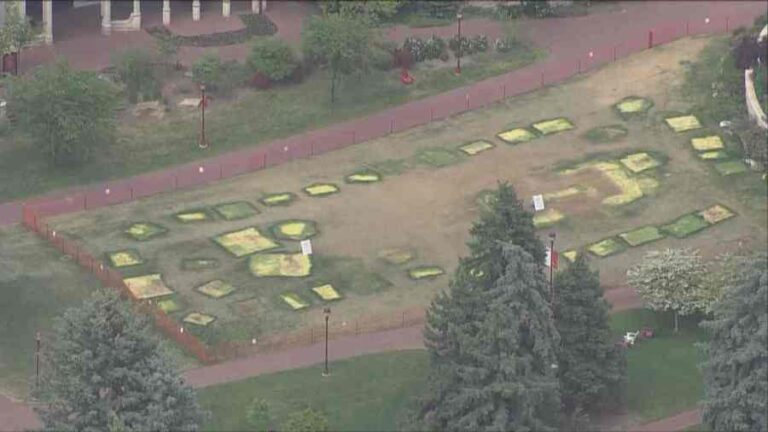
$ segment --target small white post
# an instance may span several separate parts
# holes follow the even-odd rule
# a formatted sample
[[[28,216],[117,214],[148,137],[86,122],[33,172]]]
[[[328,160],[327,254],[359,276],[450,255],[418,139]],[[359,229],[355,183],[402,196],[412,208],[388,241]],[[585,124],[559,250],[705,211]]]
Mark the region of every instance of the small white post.
[[[163,0],[163,7],[162,11],[163,15],[163,25],[165,26],[169,26],[171,21],[171,9],[170,0]]]
[[[43,0],[42,6],[43,6],[42,14],[44,30],[44,37],[45,43],[49,45],[53,43],[53,25],[52,0]]]
[[[111,0],[101,0],[101,14],[102,16],[101,31],[103,35],[111,35],[111,25],[112,21],[111,16]]]
[[[200,19],[200,0],[193,0],[192,7],[192,13],[193,21],[199,21]]]
[[[222,0],[222,15],[225,17],[230,17],[231,5],[230,0]]]

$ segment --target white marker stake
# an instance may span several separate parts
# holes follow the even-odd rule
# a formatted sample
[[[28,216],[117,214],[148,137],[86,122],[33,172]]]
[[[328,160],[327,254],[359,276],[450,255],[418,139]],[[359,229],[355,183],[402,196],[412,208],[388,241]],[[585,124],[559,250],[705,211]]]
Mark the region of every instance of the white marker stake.
[[[534,210],[538,212],[544,210],[545,208],[544,202],[543,195],[534,195],[533,198]]]
[[[303,256],[304,255],[311,255],[312,253],[312,249],[311,240],[307,239],[300,242],[301,247]]]

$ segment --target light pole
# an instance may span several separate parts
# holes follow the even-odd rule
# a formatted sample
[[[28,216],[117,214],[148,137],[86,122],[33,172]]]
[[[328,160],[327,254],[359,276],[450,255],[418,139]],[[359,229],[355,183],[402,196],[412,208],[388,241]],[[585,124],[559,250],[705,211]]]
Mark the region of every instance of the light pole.
[[[201,130],[200,135],[199,148],[204,149],[208,147],[208,145],[205,134],[205,110],[207,103],[207,99],[205,93],[205,86],[200,84],[201,98],[200,104],[201,108]]]
[[[331,311],[330,307],[325,307],[323,311],[325,320],[325,364],[324,371],[322,375],[326,377],[330,375],[328,365],[328,337],[329,319]]]
[[[554,246],[556,235],[554,232],[549,233],[550,243],[549,265],[550,271],[550,281],[549,279],[550,287],[551,303],[554,304],[554,295],[555,297],[553,281],[554,267],[554,256],[555,252],[554,250]]]
[[[41,341],[40,332],[36,332],[36,340],[35,363],[36,377],[35,382],[36,388],[39,388],[39,361]]]
[[[461,23],[463,16],[461,12],[457,13],[458,35],[457,58],[457,66],[455,72],[457,75],[461,74],[461,51],[462,47],[461,28]]]

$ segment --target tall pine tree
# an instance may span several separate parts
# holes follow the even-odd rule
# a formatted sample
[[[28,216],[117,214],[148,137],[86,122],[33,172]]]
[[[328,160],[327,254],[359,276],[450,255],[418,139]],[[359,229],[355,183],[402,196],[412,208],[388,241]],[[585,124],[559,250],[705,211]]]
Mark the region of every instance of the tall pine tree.
[[[39,412],[47,430],[64,431],[103,431],[110,430],[133,431],[196,431],[204,416],[197,403],[192,389],[184,385],[183,380],[161,353],[158,339],[150,333],[147,320],[139,315],[112,291],[98,291],[79,308],[69,309],[58,321],[51,343],[46,352],[41,385],[37,392],[43,403]]]
[[[542,431],[555,430],[559,419],[560,402],[556,372],[556,349],[559,339],[546,300],[547,284],[541,265],[521,247],[508,243],[497,245],[500,256],[493,258],[504,266],[501,275],[491,284],[486,283],[487,278],[472,275],[474,268],[462,259],[448,293],[438,296],[429,309],[425,340],[430,356],[430,369],[429,387],[417,415],[420,429],[447,431],[486,430],[531,430]]]
[[[705,400],[703,404],[703,422],[710,431],[768,431],[768,331],[768,258],[763,254],[753,259],[742,263],[731,274],[730,281],[732,285],[723,289],[724,296],[714,307],[714,318],[701,324],[710,331],[710,339],[704,348],[706,359],[703,365],[705,388]]]
[[[614,344],[609,326],[609,307],[603,296],[598,273],[590,268],[585,254],[579,254],[575,262],[557,274],[555,280],[556,294],[554,308],[555,323],[561,338],[560,350],[558,354],[559,375],[563,407],[566,414],[572,414],[582,410],[587,412],[621,403],[625,382],[626,363],[623,350]]]

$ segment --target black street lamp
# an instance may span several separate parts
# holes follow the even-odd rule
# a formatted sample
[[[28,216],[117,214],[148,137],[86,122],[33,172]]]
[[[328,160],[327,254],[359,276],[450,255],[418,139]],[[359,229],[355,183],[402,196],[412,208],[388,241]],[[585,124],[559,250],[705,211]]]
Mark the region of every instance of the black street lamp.
[[[554,250],[554,246],[556,235],[554,232],[549,233],[550,243],[549,265],[550,271],[550,281],[549,279],[550,287],[551,303],[554,304],[554,295],[555,297],[553,281],[554,265],[554,256],[555,252]]]
[[[325,376],[330,376],[328,365],[328,335],[329,321],[331,310],[329,307],[325,307],[323,311],[325,320],[325,366],[324,371],[322,375]]]
[[[199,148],[204,149],[208,147],[208,145],[205,134],[205,110],[207,103],[205,92],[205,86],[200,84],[201,98],[200,102],[201,110],[201,130],[200,135]]]
[[[40,355],[40,351],[41,341],[40,332],[36,332],[36,340],[35,363],[36,377],[35,382],[36,388],[40,387],[39,386],[39,369]]]
[[[463,16],[461,12],[457,13],[458,33],[457,56],[457,66],[455,71],[456,75],[461,74],[461,53],[462,45],[461,28],[461,24]]]

